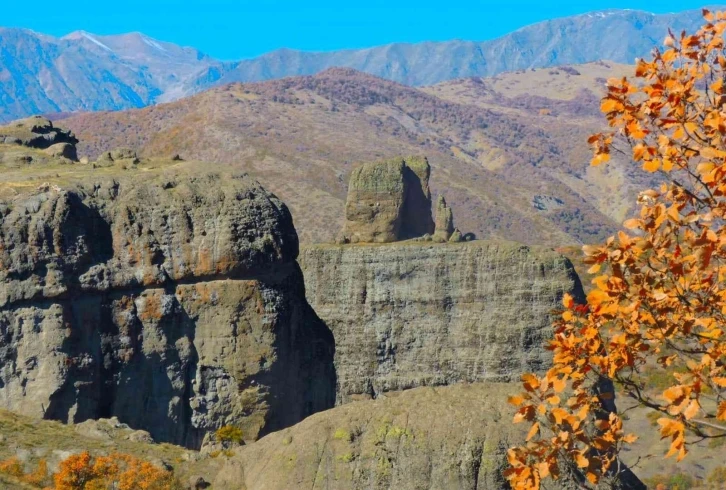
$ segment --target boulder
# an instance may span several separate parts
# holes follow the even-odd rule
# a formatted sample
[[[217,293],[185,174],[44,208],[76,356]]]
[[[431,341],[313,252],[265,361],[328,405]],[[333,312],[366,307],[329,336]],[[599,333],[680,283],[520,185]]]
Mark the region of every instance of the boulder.
[[[137,159],[137,153],[133,150],[129,148],[122,147],[112,150],[110,153],[111,160],[115,161],[122,160],[132,160]]]
[[[103,151],[97,158],[97,162],[100,163],[111,162],[111,164],[114,160],[110,151]]]
[[[44,150],[46,154],[54,158],[65,158],[74,161],[78,160],[77,156],[76,147],[69,143],[58,143],[51,146]]]
[[[464,238],[462,234],[458,228],[455,228],[453,232],[449,238],[449,242],[455,243],[464,241]]]
[[[197,475],[190,477],[188,489],[193,490],[203,490],[211,486],[203,477]]]

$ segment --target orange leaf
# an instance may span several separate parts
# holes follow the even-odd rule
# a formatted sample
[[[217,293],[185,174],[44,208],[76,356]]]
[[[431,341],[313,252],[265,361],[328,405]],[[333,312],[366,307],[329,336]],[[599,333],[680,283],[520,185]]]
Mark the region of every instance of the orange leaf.
[[[674,434],[682,433],[684,429],[683,423],[667,418],[660,418],[656,421],[661,427],[660,432],[662,437],[666,437],[670,436]]]
[[[643,169],[647,171],[652,173],[657,171],[660,168],[661,164],[660,160],[655,159],[653,160],[645,161],[643,164]]]
[[[527,435],[526,440],[526,441],[530,441],[533,437],[539,433],[539,423],[535,422],[532,426]]]
[[[629,435],[624,436],[622,440],[626,443],[631,444],[635,442],[638,438],[639,437],[633,434],[627,434]]]
[[[687,420],[689,420],[696,416],[700,409],[699,400],[693,399],[688,406],[683,412],[683,414]]]
[[[717,414],[716,416],[718,420],[726,421],[726,401],[722,401],[718,406]]]
[[[565,308],[570,309],[574,307],[574,301],[573,297],[568,293],[565,293],[563,296],[562,301]]]
[[[638,219],[627,219],[623,224],[624,228],[629,229],[634,229],[639,227],[640,225],[640,220]]]
[[[567,411],[563,409],[558,407],[559,408],[553,408],[551,412],[551,413],[554,418],[557,425],[560,425],[564,419],[566,419],[568,415],[569,415]]]
[[[594,274],[600,271],[601,267],[601,264],[597,263],[593,265],[587,270],[588,274]]]
[[[601,111],[604,113],[608,113],[623,109],[622,108],[622,104],[616,100],[607,98],[603,100],[601,104]]]
[[[664,391],[663,395],[665,399],[672,403],[676,403],[679,400],[686,396],[685,390],[684,390],[683,386],[673,386]]]
[[[560,402],[561,401],[559,397],[554,395],[547,398],[547,402],[551,404],[552,405],[558,405]]]
[[[565,380],[557,378],[555,378],[552,382],[552,386],[555,393],[561,393],[564,389],[566,385],[566,384]]]
[[[538,378],[534,375],[530,373],[526,373],[521,376],[524,388],[528,391],[533,391],[539,387],[540,383]]]
[[[610,154],[608,153],[599,153],[592,159],[591,164],[593,166],[597,166],[610,160]]]
[[[525,400],[524,396],[518,395],[514,395],[516,396],[510,396],[508,399],[508,403],[513,404],[511,405],[517,406],[521,405]]]

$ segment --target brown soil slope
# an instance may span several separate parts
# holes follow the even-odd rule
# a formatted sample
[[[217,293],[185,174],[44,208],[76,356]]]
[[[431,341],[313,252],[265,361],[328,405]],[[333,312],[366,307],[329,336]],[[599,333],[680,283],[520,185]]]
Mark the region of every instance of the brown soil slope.
[[[545,69],[502,75],[496,79],[465,79],[419,90],[347,69],[331,69],[320,74],[252,84],[231,84],[173,103],[133,111],[77,115],[64,121],[81,139],[80,153],[93,157],[107,148],[130,145],[146,156],[169,156],[177,152],[189,159],[233,163],[250,172],[291,207],[302,242],[331,241],[342,224],[345,193],[349,175],[355,163],[406,154],[425,154],[433,166],[431,186],[434,194],[444,193],[453,207],[457,226],[482,238],[504,238],[532,244],[558,245],[598,241],[617,227],[633,203],[634,188],[642,186],[628,167],[614,165],[606,169],[590,169],[586,137],[604,122],[598,111],[603,76],[621,73],[626,67],[603,63],[556,70]]]

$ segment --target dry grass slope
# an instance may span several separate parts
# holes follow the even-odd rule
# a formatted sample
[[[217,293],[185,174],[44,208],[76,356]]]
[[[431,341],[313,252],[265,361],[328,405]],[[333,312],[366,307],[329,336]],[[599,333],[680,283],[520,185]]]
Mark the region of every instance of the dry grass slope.
[[[133,111],[79,115],[62,121],[81,138],[80,153],[93,156],[110,147],[131,146],[147,156],[168,156],[177,152],[186,158],[231,164],[248,171],[290,206],[303,242],[330,242],[342,223],[347,180],[355,163],[400,155],[427,154],[433,168],[431,185],[434,194],[443,193],[452,205],[458,226],[483,238],[500,238],[556,246],[598,241],[616,229],[633,206],[635,189],[647,184],[625,165],[613,165],[604,170],[589,168],[588,134],[600,128],[604,120],[599,116],[599,100],[603,77],[629,71],[627,66],[601,63],[553,70],[546,69],[500,75],[494,79],[463,79],[419,90],[348,69],[331,69],[314,76],[298,77],[253,84],[231,84],[173,103]]]

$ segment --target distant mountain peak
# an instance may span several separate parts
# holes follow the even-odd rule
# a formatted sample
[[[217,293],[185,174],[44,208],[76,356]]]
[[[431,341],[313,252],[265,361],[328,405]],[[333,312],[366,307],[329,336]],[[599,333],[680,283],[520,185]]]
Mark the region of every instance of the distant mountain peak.
[[[61,39],[73,41],[80,40],[86,40],[112,53],[114,53],[112,49],[103,43],[94,35],[83,30],[79,30],[72,33],[64,37]]]
[[[440,42],[394,43],[376,47],[325,52],[307,52],[285,48],[251,59],[234,62],[223,62],[212,58],[197,50],[158,40],[139,32],[116,35],[100,35],[78,30],[59,39],[24,29],[0,28],[0,53],[10,53],[0,60],[0,74],[15,82],[0,87],[0,95],[5,103],[0,108],[0,122],[37,113],[126,109],[175,100],[223,83],[269,80],[297,75],[312,75],[333,67],[350,68],[400,83],[415,86],[430,85],[447,80],[470,77],[490,77],[503,72],[608,59],[622,63],[632,63],[636,58],[645,56],[664,39],[668,29],[695,31],[703,22],[700,9],[674,14],[654,14],[642,11],[608,9],[532,24],[497,39],[481,42],[453,40]],[[349,72],[327,72],[339,76],[360,77]],[[41,85],[38,74],[42,72],[46,74]]]

